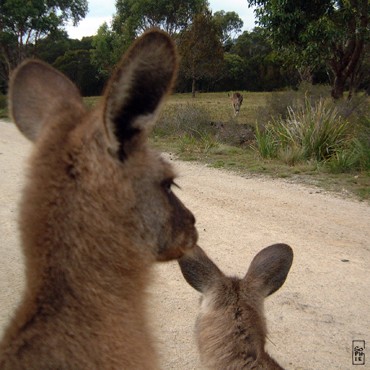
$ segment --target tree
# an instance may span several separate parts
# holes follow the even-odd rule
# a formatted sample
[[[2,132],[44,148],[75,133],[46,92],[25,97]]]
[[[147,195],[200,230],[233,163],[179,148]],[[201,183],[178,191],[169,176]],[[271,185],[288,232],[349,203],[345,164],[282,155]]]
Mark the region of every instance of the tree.
[[[0,57],[1,71],[8,76],[12,70],[18,64],[27,56],[33,55],[33,48],[39,40],[61,29],[66,22],[71,20],[75,26],[86,15],[88,8],[87,0],[34,0],[30,1],[18,0],[0,0]]]
[[[194,14],[198,13],[207,6],[207,0],[116,0],[117,15],[114,22],[114,28],[117,32],[119,27],[123,26],[123,30],[135,37],[149,28],[154,27],[160,28],[172,35],[185,29],[191,22]]]
[[[230,55],[236,55],[243,60],[244,73],[234,77],[238,79],[240,85],[239,89],[245,89],[253,91],[273,90],[274,89],[285,87],[287,83],[286,76],[282,68],[282,63],[273,50],[270,43],[266,39],[261,28],[256,27],[253,31],[244,31],[235,41],[230,51]],[[235,68],[230,69],[230,57],[227,55],[228,76],[233,74],[232,72]]]
[[[97,34],[93,38],[93,42],[92,44],[93,48],[91,56],[93,65],[98,69],[100,76],[106,79],[110,76],[115,66],[119,61],[124,52],[128,47],[130,43],[130,40],[126,40],[124,33],[116,32],[110,28],[106,22],[99,27]]]
[[[210,11],[207,10],[195,16],[192,25],[186,30],[179,35],[178,43],[178,47],[181,59],[180,73],[183,73],[186,77],[191,79],[192,83],[192,95],[195,96],[195,90],[197,81],[206,78],[214,79],[220,76],[223,69],[223,48],[218,33],[218,28],[214,21]]]
[[[335,77],[332,88],[332,96],[336,99],[343,97],[345,86],[349,82],[350,93],[353,88],[354,75],[358,69],[358,65],[364,52],[364,47],[369,38],[369,17],[370,13],[369,0],[315,0],[311,1],[303,0],[247,0],[250,5],[258,6],[255,11],[259,23],[266,31],[267,36],[271,39],[274,47],[284,54],[287,60],[306,72],[315,70],[324,61]]]
[[[91,96],[100,95],[103,86],[103,82],[99,77],[96,68],[91,64],[90,50],[80,50],[68,50],[64,55],[57,58],[53,66],[70,78],[77,86],[83,96]]]
[[[224,49],[228,49],[232,46],[232,42],[237,36],[240,33],[243,26],[243,22],[239,16],[236,12],[227,12],[223,11],[218,11],[213,14],[213,17],[216,24],[220,29],[221,35],[221,41],[224,47]]]

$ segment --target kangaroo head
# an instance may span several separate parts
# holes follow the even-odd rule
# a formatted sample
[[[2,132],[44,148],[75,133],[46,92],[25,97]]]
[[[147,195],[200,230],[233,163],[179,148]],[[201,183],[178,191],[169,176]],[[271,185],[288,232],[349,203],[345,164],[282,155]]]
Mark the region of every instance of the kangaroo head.
[[[25,192],[21,213],[21,225],[25,250],[32,248],[31,258],[35,255],[62,255],[61,248],[70,259],[80,260],[82,255],[87,256],[91,262],[130,266],[138,258],[143,261],[176,259],[187,249],[193,247],[197,238],[194,217],[172,191],[175,174],[170,164],[148,147],[147,136],[164,99],[171,89],[177,69],[177,56],[173,42],[166,34],[159,31],[149,31],[137,40],[124,56],[107,86],[101,101],[94,110],[88,111],[85,107],[79,92],[73,83],[56,70],[42,62],[34,60],[25,61],[12,75],[9,94],[11,114],[20,131],[35,144],[30,171],[29,183]]]
[[[280,369],[279,365],[265,353],[264,349],[266,333],[267,332],[263,310],[263,302],[266,297],[276,291],[283,285],[291,266],[293,258],[293,250],[286,244],[275,244],[264,249],[255,256],[244,278],[228,277],[212,262],[202,249],[198,246],[179,259],[179,264],[184,277],[192,287],[202,293],[201,306],[196,325],[196,334],[201,360],[206,367],[212,369],[239,368],[259,368]]]

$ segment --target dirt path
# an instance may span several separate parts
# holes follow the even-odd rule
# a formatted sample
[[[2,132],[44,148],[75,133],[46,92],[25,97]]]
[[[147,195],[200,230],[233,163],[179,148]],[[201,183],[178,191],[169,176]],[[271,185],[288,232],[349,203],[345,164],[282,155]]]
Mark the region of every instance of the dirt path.
[[[180,175],[178,182],[183,190],[178,191],[180,197],[196,216],[201,245],[225,273],[243,275],[255,253],[267,245],[277,242],[285,242],[293,247],[295,255],[292,269],[284,286],[266,301],[266,313],[269,331],[268,351],[287,369],[353,369],[351,353],[352,340],[359,339],[370,342],[370,205],[343,199],[309,188],[280,181],[252,178],[244,178],[196,164],[175,161],[175,165]],[[0,333],[8,320],[22,290],[23,282],[23,269],[16,224],[17,204],[24,179],[25,162],[31,146],[10,123],[0,122]],[[194,322],[198,306],[198,294],[185,283],[176,263],[156,265],[156,276],[151,289],[151,312],[159,340],[159,350],[163,358],[163,369],[200,369],[192,334]],[[366,348],[367,362],[364,368],[370,368],[370,351]]]

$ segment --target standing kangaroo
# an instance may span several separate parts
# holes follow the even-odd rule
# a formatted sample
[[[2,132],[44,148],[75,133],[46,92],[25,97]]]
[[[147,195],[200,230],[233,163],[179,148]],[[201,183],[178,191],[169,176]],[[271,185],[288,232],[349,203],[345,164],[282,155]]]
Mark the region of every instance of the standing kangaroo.
[[[202,293],[200,312],[196,324],[196,336],[201,362],[206,368],[214,370],[264,369],[268,370],[283,369],[265,351],[265,339],[267,331],[263,310],[264,298],[275,292],[283,285],[292,264],[293,254],[292,249],[286,244],[275,244],[264,249],[255,256],[244,279],[225,276],[200,247],[196,247],[178,260],[183,274],[187,282],[195,289]]]
[[[236,116],[239,114],[240,110],[243,100],[243,95],[238,92],[234,93],[233,93],[231,97],[231,100],[234,111],[234,115]]]
[[[22,64],[12,75],[9,94],[11,114],[20,131],[35,144],[30,166],[29,176],[20,207],[20,222],[21,238],[26,266],[26,286],[23,298],[0,344],[0,366],[1,370],[34,369],[158,369],[153,339],[148,326],[146,312],[146,288],[151,278],[151,267],[155,261],[163,261],[177,258],[196,244],[197,238],[194,216],[171,191],[174,178],[173,169],[161,156],[148,148],[147,141],[148,130],[155,119],[162,102],[172,86],[177,68],[177,57],[174,45],[167,35],[159,31],[149,31],[136,41],[123,58],[107,87],[102,101],[95,110],[88,112],[76,87],[63,75],[40,61],[31,60]]]

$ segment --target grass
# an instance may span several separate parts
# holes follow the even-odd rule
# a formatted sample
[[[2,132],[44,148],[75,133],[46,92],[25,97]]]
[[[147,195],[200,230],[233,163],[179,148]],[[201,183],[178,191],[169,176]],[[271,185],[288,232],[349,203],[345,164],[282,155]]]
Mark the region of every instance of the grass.
[[[266,105],[266,99],[272,93],[261,93],[241,92],[244,96],[243,104],[237,119],[235,119],[230,99],[227,92],[223,92],[219,93],[197,93],[195,99],[192,98],[191,93],[177,94],[172,95],[166,103],[165,110],[184,104],[191,104],[196,108],[205,109],[209,114],[211,121],[216,122],[225,122],[236,121],[242,124],[255,124],[256,118],[258,115],[258,110]]]
[[[365,135],[365,140],[359,141],[354,135],[356,124],[339,115],[337,108],[330,107],[322,101],[305,102],[305,94],[301,95],[301,102],[288,109],[286,105],[285,120],[281,113],[285,98],[292,102],[290,91],[287,99],[283,93],[253,93],[243,92],[245,98],[239,116],[235,118],[227,93],[199,93],[194,100],[190,94],[176,94],[170,97],[166,105],[151,139],[153,144],[161,150],[176,153],[180,159],[206,163],[211,167],[229,170],[244,176],[259,175],[282,178],[287,181],[303,183],[329,191],[363,200],[370,200],[370,159],[369,134]],[[300,127],[296,125],[291,133],[288,128],[305,119],[305,132],[297,133]],[[285,137],[285,144],[273,136],[276,126],[281,135]],[[201,131],[201,135],[191,134],[194,126]],[[266,127],[271,129],[270,138],[262,137],[266,132]],[[273,98],[278,95],[280,103],[270,104]],[[241,133],[241,128],[246,128],[246,132]],[[365,125],[359,129],[367,131]],[[299,101],[296,93],[294,100]],[[285,145],[290,139],[291,145]],[[280,110],[277,115],[273,110]],[[235,135],[231,135],[228,130],[232,131]],[[305,146],[297,145],[304,142]],[[248,137],[245,141],[243,135]],[[275,114],[275,119],[270,117]]]
[[[302,183],[318,187],[324,190],[338,193],[345,196],[370,201],[370,119],[369,110],[352,109],[347,103],[337,107],[339,112],[355,112],[358,123],[350,122],[353,127],[351,139],[344,146],[329,157],[319,161],[315,157],[305,155],[305,151],[297,145],[275,145],[276,138],[267,138],[262,136],[272,127],[271,122],[279,122],[283,125],[287,123],[286,119],[296,121],[307,116],[298,117],[302,112],[302,104],[295,105],[299,96],[298,92],[254,93],[243,91],[244,101],[239,115],[235,118],[228,93],[198,93],[194,99],[188,94],[175,94],[170,96],[166,103],[150,138],[152,144],[160,150],[175,153],[181,160],[202,162],[212,167],[232,171],[242,176],[265,176],[284,179],[289,182]],[[97,104],[101,97],[88,97],[83,99],[89,108]],[[350,120],[350,115],[346,113],[344,121]],[[1,111],[6,118],[6,106]],[[369,104],[368,97],[365,106]],[[291,110],[286,108],[291,104]],[[325,116],[324,111],[320,115]]]

